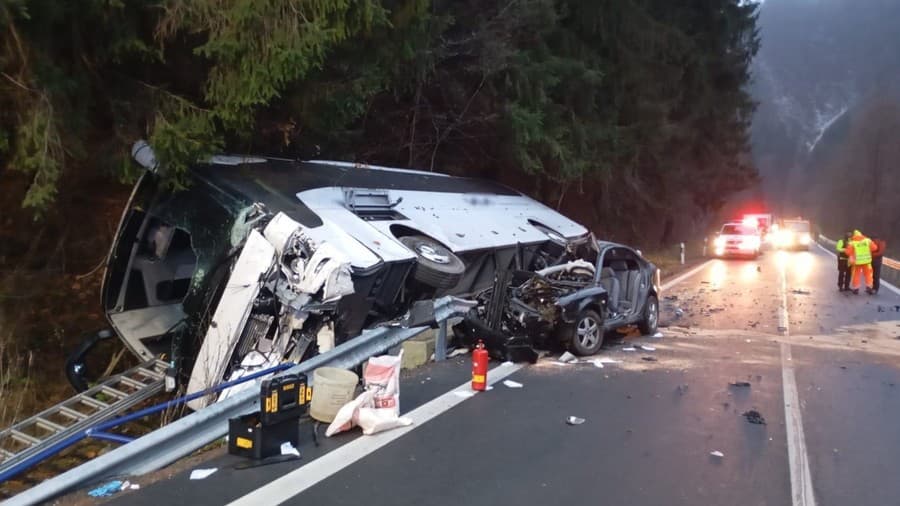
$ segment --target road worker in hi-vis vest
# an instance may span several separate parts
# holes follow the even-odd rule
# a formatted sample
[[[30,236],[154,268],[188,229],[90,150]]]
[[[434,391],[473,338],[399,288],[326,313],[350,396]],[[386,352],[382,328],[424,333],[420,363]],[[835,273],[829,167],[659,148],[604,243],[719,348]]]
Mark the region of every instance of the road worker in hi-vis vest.
[[[873,251],[878,248],[873,241],[862,234],[859,230],[855,230],[848,243],[845,250],[849,258],[849,262],[852,272],[852,277],[851,284],[853,293],[858,295],[861,282],[861,276],[865,275],[866,289],[867,293],[873,294],[873,272],[872,265]]]

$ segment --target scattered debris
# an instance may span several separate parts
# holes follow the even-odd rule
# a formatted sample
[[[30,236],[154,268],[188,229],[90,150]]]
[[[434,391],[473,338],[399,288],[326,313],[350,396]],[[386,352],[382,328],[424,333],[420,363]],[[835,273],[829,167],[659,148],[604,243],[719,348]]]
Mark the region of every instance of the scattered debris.
[[[200,469],[195,469],[191,472],[189,480],[201,480],[206,478],[216,472],[219,468],[202,468]]]
[[[280,451],[281,455],[292,455],[300,458],[300,453],[298,449],[294,447],[292,443],[288,441],[281,444]]]
[[[622,348],[622,351],[636,351],[636,348],[634,347],[626,347]]]
[[[757,265],[757,272],[761,272],[761,266]]]
[[[92,497],[108,497],[113,495],[118,492],[122,489],[123,482],[119,480],[113,480],[88,492],[88,495]]]
[[[462,390],[456,390],[458,391],[454,391],[454,394],[462,398],[469,398],[475,395],[476,394],[472,391]]]
[[[683,395],[687,392],[689,388],[687,384],[682,384],[684,385],[678,385],[677,389],[676,389],[679,394],[679,395]]]
[[[751,385],[749,382],[741,381],[739,382],[733,382],[729,383],[730,386],[735,387],[751,387]]]
[[[670,296],[665,296],[664,299],[665,300],[675,301],[678,300],[678,296],[676,295],[668,295]]]
[[[743,413],[743,415],[749,423],[753,424],[766,425],[766,422],[764,418],[758,411],[754,410],[750,410]]]
[[[452,358],[458,356],[467,354],[471,351],[469,349],[464,347],[459,347],[461,348],[456,348],[446,356],[449,358]]]
[[[662,333],[660,332],[655,333],[652,337],[656,338],[660,338],[664,337]]]
[[[599,368],[604,368],[603,362],[598,359],[595,359],[590,362],[596,367]]]
[[[574,416],[570,416],[566,419],[566,423],[570,425],[579,425],[584,423],[586,419]]]
[[[714,457],[722,458],[724,457],[724,453],[720,452],[722,451],[715,450],[715,451],[710,452],[710,455]]]
[[[514,365],[514,363],[510,361],[506,361],[502,363],[501,366],[506,367]]]
[[[844,365],[840,366],[841,369],[846,370],[847,368],[847,366],[842,366]]]
[[[574,363],[578,362],[578,358],[570,352],[566,351],[560,356],[558,360],[559,362],[570,363]]]
[[[599,362],[605,364],[616,364],[621,363],[621,361],[609,358],[604,357],[595,359],[594,358],[595,362]]]
[[[522,388],[523,384],[510,380],[505,380],[504,379],[503,384],[509,388]]]
[[[132,482],[126,480],[121,486],[120,490],[124,491],[125,490],[138,490],[140,489],[140,485],[136,483],[130,483]]]
[[[809,295],[812,293],[808,290],[802,289],[794,289],[793,288],[792,293],[800,295]]]
[[[680,308],[676,308],[674,312],[676,316],[680,318],[681,317],[684,315],[684,311]]]
[[[637,345],[643,350],[653,352],[651,351],[656,351],[656,348],[652,346],[641,344],[643,345]]]
[[[643,361],[652,362],[657,362],[658,360],[657,358],[648,356],[645,356],[641,358]]]
[[[563,362],[555,361],[550,362],[555,365],[562,366],[567,366],[571,365],[571,364]]]

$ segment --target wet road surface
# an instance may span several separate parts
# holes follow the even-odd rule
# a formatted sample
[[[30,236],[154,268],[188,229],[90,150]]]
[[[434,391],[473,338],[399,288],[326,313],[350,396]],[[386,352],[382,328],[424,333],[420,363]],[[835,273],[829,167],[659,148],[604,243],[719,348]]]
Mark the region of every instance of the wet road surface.
[[[381,445],[354,432],[313,443],[311,431],[301,444],[302,460],[239,471],[232,468],[243,461],[216,449],[202,462],[181,470],[163,471],[168,478],[112,500],[121,504],[276,504],[423,504],[798,505],[900,505],[900,481],[893,478],[900,461],[900,329],[900,296],[886,289],[875,297],[837,293],[833,257],[816,248],[809,252],[769,252],[755,261],[715,260],[664,293],[663,337],[610,338],[600,356],[618,361],[599,368],[591,364],[559,365],[549,356],[533,366],[500,371],[524,387],[511,389],[498,381],[492,390],[464,400],[451,393],[469,380],[469,357],[426,366],[403,376],[400,406],[405,413],[416,408],[417,423],[408,432]],[[203,481],[190,481],[187,476],[193,467],[216,467],[220,470]],[[655,351],[625,351],[634,344],[653,345]],[[586,419],[580,426],[564,423],[571,414]],[[337,450],[338,459],[317,459]],[[744,414],[756,411],[763,420]]]

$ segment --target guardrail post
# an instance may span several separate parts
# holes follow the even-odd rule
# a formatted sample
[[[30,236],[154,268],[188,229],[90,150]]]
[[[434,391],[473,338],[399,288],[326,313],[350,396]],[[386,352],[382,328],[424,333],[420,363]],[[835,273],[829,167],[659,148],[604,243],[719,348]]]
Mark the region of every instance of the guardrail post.
[[[682,241],[680,244],[680,262],[683,266],[685,262],[685,245]]]
[[[447,319],[444,319],[439,322],[439,326],[437,336],[435,347],[435,361],[442,361],[446,359],[447,343]]]

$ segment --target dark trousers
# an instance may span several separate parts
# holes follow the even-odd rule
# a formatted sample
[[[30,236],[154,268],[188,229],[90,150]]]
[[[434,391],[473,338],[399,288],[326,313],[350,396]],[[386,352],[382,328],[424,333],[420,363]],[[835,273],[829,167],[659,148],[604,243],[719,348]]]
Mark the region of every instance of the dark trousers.
[[[838,286],[840,290],[849,290],[850,285],[851,275],[850,269],[848,263],[848,258],[844,258],[838,257]]]
[[[877,292],[880,287],[880,280],[883,256],[874,256],[872,260],[873,276],[873,289]]]

